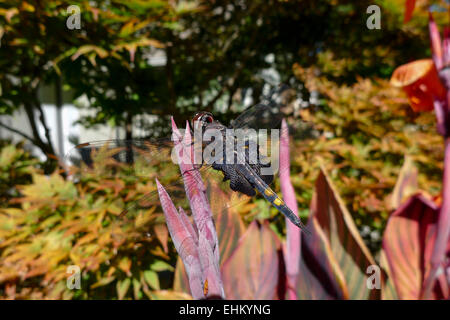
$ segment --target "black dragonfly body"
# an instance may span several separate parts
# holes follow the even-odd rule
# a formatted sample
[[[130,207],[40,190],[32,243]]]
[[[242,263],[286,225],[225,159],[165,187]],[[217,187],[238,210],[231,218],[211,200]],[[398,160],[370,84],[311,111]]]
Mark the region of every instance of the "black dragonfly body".
[[[204,158],[197,168],[203,171],[209,168],[223,173],[223,181],[229,181],[231,189],[251,197],[256,195],[255,189],[263,195],[267,200],[293,223],[300,228],[305,228],[300,219],[269,186],[273,181],[274,177],[270,170],[266,170],[270,165],[262,155],[257,140],[246,137],[244,141],[239,143],[236,135],[227,135],[227,129],[272,129],[277,127],[281,121],[281,116],[278,105],[271,100],[265,103],[261,103],[244,112],[227,127],[215,119],[210,112],[199,112],[192,118],[191,129],[199,129],[202,133],[212,130],[220,133],[218,138],[208,144],[216,144],[214,150],[219,150],[220,155],[213,153],[214,159],[208,163]],[[173,141],[165,139],[155,141],[149,140],[108,140],[84,143],[73,148],[66,157],[66,161],[71,161],[78,164],[82,162],[90,166],[94,157],[102,156],[100,162],[107,163],[106,158],[125,163],[136,162],[137,158],[143,156],[147,160],[137,166],[139,171],[133,173],[137,175],[155,175],[155,171],[152,171],[152,160],[158,158],[167,161],[173,147]],[[150,202],[157,197],[157,192],[153,191],[145,195],[141,199],[127,207],[122,214],[123,215],[142,202]],[[181,177],[171,186],[175,189],[180,185],[182,181]],[[227,143],[227,139],[233,139],[231,153]],[[217,146],[218,140],[221,140],[221,145]],[[208,145],[203,142],[202,147]],[[249,161],[255,159],[258,161]]]
[[[226,136],[226,130],[233,128],[228,128],[214,119],[212,114],[208,112],[200,112],[195,115],[192,124],[194,128],[198,122],[204,132],[211,129],[221,131],[222,144],[223,149],[220,157],[211,163],[213,169],[222,171],[224,177],[224,181],[230,180],[230,188],[234,191],[240,192],[251,197],[256,195],[255,189],[259,191],[269,202],[288,218],[293,223],[300,228],[304,228],[304,226],[299,218],[269,186],[273,181],[274,177],[273,173],[263,174],[261,169],[270,167],[270,163],[263,161],[264,157],[260,154],[259,145],[255,140],[247,139],[240,144],[243,146],[242,150],[238,149],[237,136]],[[226,159],[230,154],[226,152],[227,139],[231,139],[235,140],[231,143],[234,147],[231,154],[233,159]],[[255,151],[255,158],[259,161],[251,162],[251,150]],[[262,112],[262,108],[258,111]]]

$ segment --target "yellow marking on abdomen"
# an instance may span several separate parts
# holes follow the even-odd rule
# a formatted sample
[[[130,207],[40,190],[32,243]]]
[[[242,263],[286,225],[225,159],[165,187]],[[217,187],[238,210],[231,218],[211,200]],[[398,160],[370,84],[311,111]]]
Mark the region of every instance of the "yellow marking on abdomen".
[[[275,201],[273,201],[275,205],[279,206],[284,205],[284,203],[281,199],[277,197],[277,198],[273,200]]]
[[[265,189],[264,194],[265,192],[265,195],[270,197],[274,195],[274,193],[269,189]]]

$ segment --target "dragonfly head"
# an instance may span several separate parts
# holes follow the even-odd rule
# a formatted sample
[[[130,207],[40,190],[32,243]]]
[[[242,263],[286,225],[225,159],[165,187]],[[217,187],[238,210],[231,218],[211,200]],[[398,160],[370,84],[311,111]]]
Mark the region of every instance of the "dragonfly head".
[[[201,112],[197,112],[194,116],[192,120],[192,128],[194,128],[194,130],[200,130],[204,131],[208,125],[214,122],[214,118],[211,112],[201,111]]]

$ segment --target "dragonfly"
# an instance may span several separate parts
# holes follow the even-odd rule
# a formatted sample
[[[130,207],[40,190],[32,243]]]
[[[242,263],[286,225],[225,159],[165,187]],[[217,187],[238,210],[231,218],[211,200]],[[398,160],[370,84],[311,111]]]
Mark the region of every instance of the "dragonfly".
[[[272,163],[268,162],[267,145],[265,151],[254,132],[261,130],[272,130],[280,127],[283,114],[280,110],[280,105],[276,100],[283,90],[278,89],[259,103],[249,108],[243,112],[227,126],[218,121],[211,112],[204,111],[198,112],[191,119],[190,126],[191,134],[194,138],[192,144],[195,144],[196,137],[204,137],[206,133],[214,133],[214,139],[205,139],[200,143],[202,156],[207,147],[212,153],[194,165],[195,170],[201,171],[205,181],[209,180],[221,173],[222,182],[228,185],[224,187],[247,197],[254,197],[258,192],[273,206],[299,228],[306,230],[301,220],[285,203],[282,199],[270,186],[274,179],[274,173],[271,168]],[[175,197],[182,198],[184,194],[182,174],[178,174],[179,169],[173,167],[172,154],[174,147],[174,141],[170,137],[161,139],[109,140],[94,141],[82,143],[74,147],[65,157],[65,161],[85,168],[84,172],[103,174],[112,170],[120,164],[127,164],[131,169],[129,175],[154,177],[161,181],[165,179],[170,182],[166,190],[172,193],[179,193]],[[158,198],[158,190],[153,190],[130,204],[121,212],[120,217],[155,203]],[[241,135],[230,135],[229,132],[240,132]],[[100,163],[101,166],[93,167],[95,163]],[[250,131],[254,135],[247,135]]]

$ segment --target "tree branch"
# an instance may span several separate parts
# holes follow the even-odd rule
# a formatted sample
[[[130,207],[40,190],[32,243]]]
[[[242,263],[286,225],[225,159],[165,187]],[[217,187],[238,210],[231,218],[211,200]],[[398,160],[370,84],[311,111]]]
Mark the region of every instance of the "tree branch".
[[[37,141],[31,137],[22,132],[21,132],[18,130],[2,123],[3,122],[0,122],[0,126],[10,131],[15,133],[32,142],[35,144],[37,144]]]
[[[34,101],[36,109],[38,110],[40,114],[39,118],[42,125],[44,129],[48,147],[51,154],[55,154],[50,134],[50,130],[47,125],[45,115],[42,108],[41,104],[38,98],[38,94],[37,90],[34,90]]]

